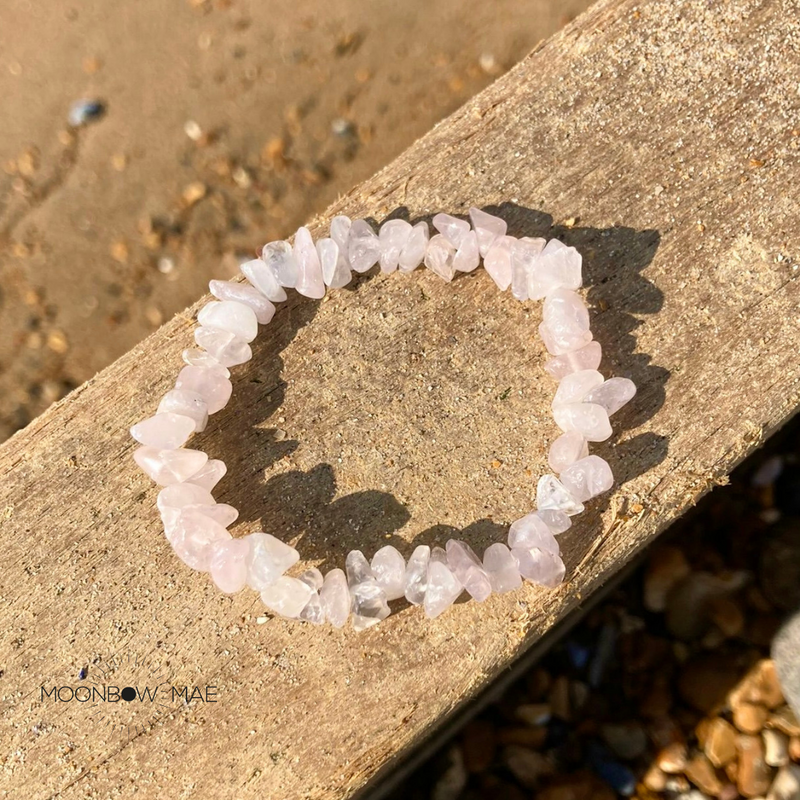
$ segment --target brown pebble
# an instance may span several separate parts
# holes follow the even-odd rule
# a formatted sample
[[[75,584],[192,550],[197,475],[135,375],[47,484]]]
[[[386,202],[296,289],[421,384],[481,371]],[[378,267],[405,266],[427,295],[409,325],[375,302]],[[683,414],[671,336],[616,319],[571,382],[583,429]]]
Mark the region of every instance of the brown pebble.
[[[723,785],[716,773],[715,769],[707,757],[702,754],[698,754],[691,759],[687,764],[685,770],[685,774],[688,779],[704,793],[715,796],[719,793]]]
[[[708,607],[708,617],[717,626],[724,636],[729,638],[738,636],[744,628],[745,617],[740,605],[735,598],[727,596],[710,599]]]
[[[510,745],[515,744],[537,749],[541,748],[545,743],[547,736],[547,729],[543,727],[540,728],[521,727],[517,728],[508,728],[502,729],[497,732],[497,739],[500,744],[505,745]]]
[[[717,800],[738,800],[740,795],[736,785],[729,783],[722,787],[717,796]]]
[[[740,703],[751,703],[764,706],[769,709],[774,709],[782,706],[785,702],[778,678],[773,659],[762,659],[754,665],[731,692],[729,701],[733,709]]]
[[[465,767],[469,772],[478,773],[485,771],[490,766],[494,759],[496,748],[496,739],[494,726],[487,720],[477,719],[467,724],[462,734],[462,751]]]
[[[665,791],[667,778],[664,772],[658,766],[654,764],[646,772],[642,780],[643,785],[650,791],[659,793]]]
[[[676,742],[661,750],[656,759],[657,766],[663,771],[668,774],[675,774],[683,772],[687,763],[687,752],[686,745],[680,742]]]
[[[716,767],[723,767],[736,757],[736,729],[726,721],[720,718],[715,718],[710,721],[704,733],[702,746],[706,755],[711,763]]]
[[[49,349],[58,354],[65,354],[69,348],[67,339],[64,333],[59,330],[53,330],[48,333],[46,342]]]
[[[765,763],[763,743],[761,737],[740,734],[737,739],[737,747],[739,755],[737,783],[740,793],[748,798],[766,794],[770,786],[773,770]]]
[[[536,800],[616,800],[617,796],[609,786],[591,774],[580,772],[558,777],[536,793]]]
[[[518,782],[526,788],[533,789],[537,787],[542,779],[553,772],[553,765],[547,757],[537,751],[517,745],[510,745],[504,749],[501,756],[503,763],[514,776]]]
[[[516,708],[515,713],[518,719],[533,727],[539,727],[548,723],[551,716],[551,710],[549,704],[543,703],[538,703],[534,704],[522,704]]]
[[[677,582],[689,574],[690,567],[681,549],[671,546],[659,548],[653,552],[650,558],[644,580],[644,604],[648,611],[663,612],[666,607],[666,599],[669,592]]]
[[[113,241],[110,247],[110,254],[115,261],[123,264],[128,261],[129,253],[129,249],[127,244],[124,240],[119,240]]]
[[[733,710],[733,721],[736,727],[744,733],[751,734],[758,734],[763,728],[768,716],[767,710],[762,706],[745,702],[737,705]]]
[[[182,198],[183,202],[186,207],[191,207],[205,197],[207,192],[207,188],[205,184],[199,181],[195,181],[186,186],[182,193]]]
[[[767,727],[775,728],[793,737],[800,736],[800,723],[792,710],[788,705],[784,705],[773,712],[769,717],[767,723]]]

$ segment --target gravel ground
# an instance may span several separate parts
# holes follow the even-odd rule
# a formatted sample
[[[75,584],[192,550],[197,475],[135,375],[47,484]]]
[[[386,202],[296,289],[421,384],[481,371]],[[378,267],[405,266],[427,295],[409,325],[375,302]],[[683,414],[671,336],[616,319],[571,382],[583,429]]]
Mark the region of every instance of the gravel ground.
[[[741,798],[800,799],[800,724],[784,700],[770,653],[770,642],[786,613],[800,605],[800,466],[795,454],[800,452],[800,424],[795,422],[739,468],[728,487],[717,489],[658,542],[632,576],[612,592],[500,700],[466,725],[453,743],[420,768],[396,794],[393,800],[524,800],[610,800],[617,797],[737,800]]]

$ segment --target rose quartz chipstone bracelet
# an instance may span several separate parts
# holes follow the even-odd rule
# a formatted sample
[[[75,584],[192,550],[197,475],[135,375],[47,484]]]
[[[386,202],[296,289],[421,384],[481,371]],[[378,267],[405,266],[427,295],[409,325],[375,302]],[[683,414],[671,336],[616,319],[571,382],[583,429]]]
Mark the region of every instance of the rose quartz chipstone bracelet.
[[[613,477],[607,461],[589,453],[589,442],[601,442],[612,436],[610,417],[635,396],[636,387],[628,378],[606,378],[598,371],[602,350],[591,333],[588,309],[577,291],[582,284],[580,253],[557,240],[508,237],[504,220],[472,207],[469,222],[443,213],[433,217],[434,236],[425,222],[386,221],[376,233],[367,221],[338,216],[331,221],[330,236],[314,243],[308,228],[300,228],[293,240],[268,243],[259,258],[243,264],[242,271],[250,284],[211,280],[212,301],[199,310],[194,338],[198,348],[187,349],[175,385],[162,399],[155,415],[131,427],[131,435],[141,445],[133,455],[138,466],[162,488],[157,501],[167,539],[180,559],[193,570],[208,572],[220,591],[233,594],[248,586],[258,592],[267,608],[281,616],[342,627],[350,616],[357,631],[371,626],[390,615],[390,602],[403,598],[436,618],[465,591],[476,601],[519,588],[523,579],[549,588],[561,584],[566,573],[557,539],[589,500],[613,487]],[[229,369],[249,361],[259,325],[268,325],[289,287],[310,298],[322,298],[327,290],[347,286],[354,272],[363,274],[378,264],[382,272],[411,272],[422,264],[447,281],[482,264],[502,292],[509,288],[518,301],[543,299],[543,319],[538,331],[551,357],[544,368],[559,383],[552,404],[553,417],[562,434],[551,444],[548,461],[553,472],[539,478],[535,510],[511,524],[506,543],[492,543],[480,559],[465,541],[450,540],[442,547],[417,546],[407,560],[394,546],[381,547],[369,561],[359,549],[347,554],[344,570],[336,568],[324,575],[314,567],[294,576],[285,574],[300,560],[298,551],[265,531],[233,538],[228,530],[239,514],[234,507],[216,501],[211,492],[227,470],[224,463],[185,446],[193,433],[205,430],[209,416],[223,409],[233,395]]]

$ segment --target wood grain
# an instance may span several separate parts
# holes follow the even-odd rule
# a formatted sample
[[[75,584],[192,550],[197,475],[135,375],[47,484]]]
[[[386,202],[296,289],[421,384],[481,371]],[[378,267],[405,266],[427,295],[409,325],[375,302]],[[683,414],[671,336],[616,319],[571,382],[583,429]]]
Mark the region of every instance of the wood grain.
[[[516,235],[557,235],[584,251],[594,329],[606,352],[603,370],[635,379],[641,393],[616,419],[620,434],[601,448],[619,479],[618,489],[563,536],[569,580],[558,592],[527,588],[483,603],[461,603],[433,623],[409,608],[361,635],[268,619],[252,592],[228,598],[176,561],[158,528],[154,487],[133,467],[127,427],[152,411],[173,380],[192,328],[190,308],[0,448],[0,505],[5,561],[0,577],[3,792],[25,798],[139,797],[346,798],[380,776],[564,617],[794,412],[800,386],[798,308],[798,226],[800,22],[789,1],[603,0],[312,225],[319,232],[332,214],[424,217],[439,210],[463,214],[470,204],[499,209]],[[454,532],[481,548],[528,509],[554,428],[548,411],[552,392],[535,332],[540,308],[498,295],[485,273],[463,276],[448,286],[421,271],[411,276],[371,276],[321,302],[291,301],[261,337],[252,363],[235,375],[235,399],[197,443],[230,466],[217,494],[242,512],[234,531],[267,530],[296,541],[311,564],[341,564],[348,548],[443,541]],[[98,721],[84,704],[41,699],[41,686],[76,686],[87,681],[146,680],[150,666],[131,666],[127,658],[156,666],[172,685],[217,686],[217,703],[174,703],[153,723],[143,703],[106,705],[107,719]],[[131,736],[108,723],[132,722]]]

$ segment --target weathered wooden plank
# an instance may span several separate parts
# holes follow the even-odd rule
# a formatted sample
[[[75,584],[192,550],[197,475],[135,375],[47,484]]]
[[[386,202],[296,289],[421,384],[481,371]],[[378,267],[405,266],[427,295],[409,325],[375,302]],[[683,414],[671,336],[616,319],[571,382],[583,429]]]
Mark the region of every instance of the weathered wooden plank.
[[[151,410],[173,380],[191,331],[191,311],[185,312],[0,448],[5,567],[0,575],[4,790],[39,798],[125,795],[133,783],[141,796],[348,797],[403,754],[577,605],[795,411],[800,385],[797,203],[790,189],[800,178],[798,111],[800,19],[789,2],[604,0],[329,212],[382,217],[403,207],[413,216],[498,204],[515,234],[560,236],[584,250],[597,337],[606,349],[605,370],[632,377],[641,388],[633,408],[618,415],[623,430],[612,445],[602,447],[621,482],[618,490],[563,537],[570,581],[556,593],[534,589],[457,607],[433,623],[407,609],[362,635],[272,621],[257,625],[261,605],[251,593],[227,599],[176,561],[159,532],[153,486],[132,467],[127,426]],[[387,540],[440,543],[453,529],[480,548],[529,507],[536,477],[545,470],[545,446],[555,433],[548,411],[552,391],[535,334],[539,310],[498,295],[484,273],[460,278],[450,287],[422,274],[370,278],[320,303],[290,302],[263,336],[253,361],[236,379],[236,398],[198,444],[230,465],[218,497],[240,508],[239,532],[261,528],[298,540],[305,557],[327,569],[355,545],[370,551]],[[102,704],[103,721],[83,703],[42,700],[40,686],[79,686],[78,671],[88,664],[87,681],[147,684],[151,664],[173,685],[215,685],[217,703],[171,703],[154,723],[146,703]],[[146,659],[143,666],[105,666],[113,657]],[[106,726],[109,721],[133,722],[132,736]]]

